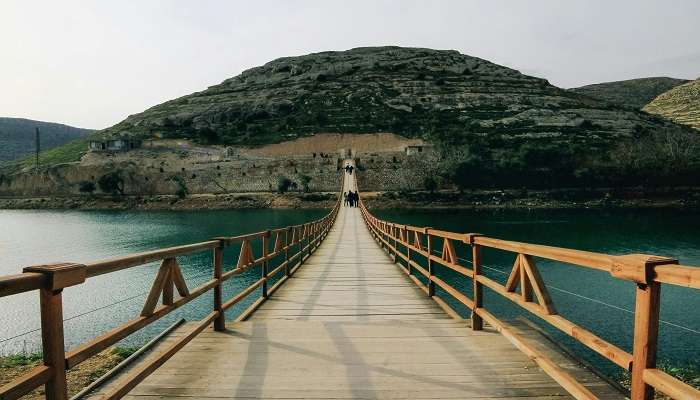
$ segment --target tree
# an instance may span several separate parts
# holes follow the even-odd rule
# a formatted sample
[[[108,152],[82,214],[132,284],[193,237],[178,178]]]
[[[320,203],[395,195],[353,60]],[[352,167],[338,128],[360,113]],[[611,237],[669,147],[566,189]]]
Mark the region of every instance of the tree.
[[[304,192],[308,193],[310,191],[309,184],[312,179],[310,176],[306,175],[300,175],[299,178],[301,184]]]
[[[103,193],[116,194],[124,195],[124,183],[123,179],[118,171],[113,171],[101,176],[98,180],[98,185]]]
[[[436,180],[433,176],[426,176],[423,181],[423,185],[425,189],[429,191],[433,195],[438,186],[438,184]]]
[[[279,193],[283,194],[287,192],[290,188],[292,186],[292,182],[289,178],[282,176],[281,175],[278,179],[277,185],[277,189]]]

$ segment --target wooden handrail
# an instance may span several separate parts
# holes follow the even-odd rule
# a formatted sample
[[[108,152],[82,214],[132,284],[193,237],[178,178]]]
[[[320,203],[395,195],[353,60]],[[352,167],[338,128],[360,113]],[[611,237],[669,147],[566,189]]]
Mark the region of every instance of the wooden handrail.
[[[471,310],[472,330],[482,330],[482,319],[495,327],[520,349],[537,362],[544,370],[573,396],[580,399],[595,399],[594,395],[570,376],[550,363],[488,311],[483,301],[483,286],[520,306],[614,363],[632,373],[631,400],[652,400],[655,388],[676,399],[700,399],[700,391],[656,369],[656,351],[659,317],[659,297],[662,283],[691,288],[700,289],[700,267],[680,266],[674,258],[640,254],[614,255],[499,239],[473,233],[461,233],[399,224],[377,218],[367,208],[360,197],[359,205],[362,216],[375,240],[401,265],[405,264],[404,272],[423,290],[430,296],[436,298],[433,287],[437,284],[445,292]],[[614,278],[633,282],[637,289],[633,353],[627,352],[557,314],[531,256],[607,272]],[[482,248],[492,248],[516,254],[516,263],[505,286],[481,274]],[[473,280],[473,295],[471,299],[435,275],[432,266],[435,262]],[[451,246],[453,242],[471,246],[472,253],[471,268],[459,264]],[[424,241],[430,246],[434,239],[442,240],[445,245],[441,257],[434,254],[434,248],[424,248]],[[428,287],[411,274],[416,271],[428,279]],[[412,254],[422,255],[428,265],[422,265]],[[519,284],[521,293],[515,291]]]
[[[321,218],[305,224],[294,225],[238,236],[220,237],[207,241],[160,249],[83,264],[58,264],[27,267],[22,274],[0,276],[0,298],[20,293],[38,290],[41,296],[42,340],[44,363],[0,388],[0,400],[14,400],[45,384],[46,399],[67,400],[66,370],[70,369],[128,336],[213,289],[214,295],[214,310],[191,331],[171,345],[154,360],[144,364],[128,375],[104,398],[117,399],[122,397],[205,328],[213,322],[215,330],[225,330],[224,311],[251,294],[259,287],[263,288],[262,295],[254,304],[260,304],[294,273],[327,236],[340,209],[342,196],[341,192],[332,210]],[[79,285],[89,278],[149,263],[155,261],[162,262],[141,315],[67,352],[64,351],[62,307],[62,288]],[[176,257],[199,253],[203,251],[213,251],[212,279],[191,290],[187,287],[177,262]],[[258,266],[261,271],[261,278],[227,301],[222,298],[222,283]],[[234,269],[224,272],[224,248],[241,243],[239,257]],[[262,239],[262,254],[255,258],[251,241]],[[268,280],[282,271],[286,272],[271,288],[267,288]],[[284,256],[284,260],[271,270],[269,264],[279,256]],[[181,297],[175,300],[173,286]],[[163,305],[156,305],[162,293]]]

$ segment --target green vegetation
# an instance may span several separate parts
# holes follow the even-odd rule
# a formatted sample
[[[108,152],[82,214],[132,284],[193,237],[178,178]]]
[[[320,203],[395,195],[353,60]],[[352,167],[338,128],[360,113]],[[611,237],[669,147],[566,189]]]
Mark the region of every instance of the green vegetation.
[[[124,195],[124,181],[121,176],[120,171],[113,171],[101,176],[98,180],[98,184],[102,192],[114,195]]]
[[[189,189],[187,188],[185,180],[180,176],[176,175],[171,178],[173,182],[175,182],[177,186],[176,194],[178,198],[183,199],[189,195]]]
[[[11,355],[0,357],[0,369],[5,368],[12,368],[21,366],[25,366],[34,364],[42,359],[42,353],[22,353],[20,354]]]
[[[0,117],[0,162],[14,160],[29,155],[33,155],[35,151],[35,129],[39,127],[40,133],[40,143],[42,149],[50,149],[64,144],[78,138],[82,138],[89,134],[92,130],[76,128],[60,124],[17,118],[8,118]]]
[[[139,349],[139,347],[115,347],[112,349],[112,353],[117,355],[123,359],[126,359]]]
[[[88,140],[85,138],[80,138],[58,147],[40,152],[39,163],[41,167],[51,166],[66,163],[79,161],[82,156],[87,152]],[[33,168],[35,165],[35,155],[31,155],[12,161],[8,162],[0,166],[3,169],[9,172],[17,171],[26,168]]]
[[[648,187],[695,186],[700,180],[700,136],[689,130],[671,132],[650,132],[633,141],[624,141],[604,152],[585,143],[559,144],[547,144],[524,141],[498,146],[491,145],[486,141],[480,140],[444,147],[438,167],[443,179],[462,189],[487,188],[526,188],[543,189],[573,187],[620,187],[643,186]]]
[[[424,188],[430,192],[432,195],[438,187],[438,183],[436,179],[432,176],[428,176],[424,178],[423,183]]]
[[[309,185],[312,179],[312,177],[303,174],[299,176],[299,180],[301,185],[304,192],[307,193],[311,190],[310,189]]]
[[[292,187],[292,183],[293,183],[289,178],[282,176],[281,175],[278,179],[277,186],[277,190],[280,194],[284,194],[285,193]]]

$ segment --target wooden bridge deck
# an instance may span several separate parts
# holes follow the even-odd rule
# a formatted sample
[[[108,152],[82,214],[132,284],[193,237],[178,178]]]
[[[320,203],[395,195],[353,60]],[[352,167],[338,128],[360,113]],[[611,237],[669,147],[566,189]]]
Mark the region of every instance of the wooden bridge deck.
[[[289,280],[245,322],[228,322],[226,333],[207,329],[129,393],[128,398],[266,398],[287,399],[310,398],[423,398],[502,398],[570,398],[566,391],[499,333],[487,327],[482,331],[471,331],[468,321],[453,319],[411,282],[376,244],[363,222],[358,208],[342,208],[330,234],[319,248]],[[533,341],[555,361],[601,398],[624,398],[619,393],[599,378],[556,351],[541,337],[524,325],[516,327]],[[173,341],[186,330],[186,325],[167,340]]]

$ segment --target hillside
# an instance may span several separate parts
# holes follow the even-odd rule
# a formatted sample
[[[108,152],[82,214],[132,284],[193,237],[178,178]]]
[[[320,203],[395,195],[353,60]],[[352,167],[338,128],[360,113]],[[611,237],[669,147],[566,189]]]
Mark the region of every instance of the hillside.
[[[665,92],[675,87],[688,82],[687,80],[664,77],[651,77],[644,78],[593,84],[570,89],[572,92],[585,95],[621,107],[639,110],[660,94]]]
[[[0,162],[12,160],[34,153],[35,149],[35,128],[39,127],[40,133],[40,142],[42,150],[46,150],[60,146],[78,138],[84,137],[94,130],[78,128],[56,123],[45,122],[19,118],[8,118],[0,117]]]
[[[642,114],[619,109],[552,86],[545,80],[524,75],[515,70],[453,51],[391,47],[377,47],[282,58],[252,69],[205,90],[153,107],[101,132],[104,136],[187,137],[206,143],[255,145],[277,142],[318,132],[394,132],[405,136],[431,138],[438,141],[459,143],[476,139],[496,140],[500,146],[534,140],[563,144],[584,143],[586,147],[596,147],[621,137],[630,137],[642,130],[656,128],[659,123]]]
[[[435,177],[442,187],[476,188],[489,187],[593,187],[695,184],[700,176],[700,139],[692,129],[640,111],[622,107],[550,85],[546,80],[455,51],[392,47],[373,47],[281,58],[244,72],[208,89],[160,104],[90,136],[97,138],[161,138],[127,157],[91,152],[78,166],[61,168],[60,177],[50,175],[51,182],[71,182],[69,189],[77,191],[75,179],[96,180],[95,168],[121,169],[136,194],[144,188],[154,193],[176,188],[172,182],[183,182],[201,193],[213,190],[239,190],[250,182],[271,189],[277,174],[301,174],[301,168],[283,168],[289,157],[278,155],[262,163],[250,151],[239,160],[234,148],[272,144],[306,138],[313,141],[315,133],[344,134],[392,133],[430,143],[435,156],[406,157],[396,154],[379,159],[366,150],[359,150],[368,179],[378,191],[391,175],[395,188],[422,187],[425,177]],[[323,164],[326,182],[332,182],[335,163],[336,152],[325,148],[321,159],[310,149],[304,173],[313,175],[314,162]],[[27,169],[25,165],[6,172],[5,185],[10,193],[28,193],[44,181],[22,180],[13,175]],[[163,146],[164,138],[196,142],[183,148]],[[63,154],[58,160],[67,161],[79,160],[86,147],[75,147],[70,158]],[[69,168],[85,169],[80,174]]]
[[[700,130],[700,79],[698,79],[672,89],[658,96],[643,108],[644,111],[665,117],[678,123],[690,126],[696,129]]]

